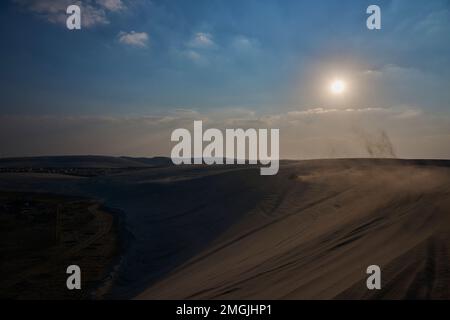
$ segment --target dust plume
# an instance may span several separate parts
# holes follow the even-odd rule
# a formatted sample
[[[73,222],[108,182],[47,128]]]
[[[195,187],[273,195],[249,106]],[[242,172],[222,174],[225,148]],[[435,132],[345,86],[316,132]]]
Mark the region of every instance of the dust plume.
[[[370,156],[376,158],[396,158],[395,149],[388,134],[383,130],[374,133],[370,133],[365,130],[361,128],[355,127],[354,130],[365,149]]]

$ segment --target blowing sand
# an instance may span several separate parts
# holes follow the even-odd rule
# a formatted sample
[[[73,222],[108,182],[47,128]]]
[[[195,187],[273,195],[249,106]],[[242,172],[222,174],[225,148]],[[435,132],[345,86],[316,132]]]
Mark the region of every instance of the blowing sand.
[[[341,160],[303,162],[284,166],[277,177],[266,182],[271,186],[257,207],[245,215],[204,250],[139,295],[138,299],[398,299],[450,299],[450,168],[431,164],[402,161]],[[366,268],[373,264],[380,265],[382,272],[382,290],[369,291],[366,287]]]

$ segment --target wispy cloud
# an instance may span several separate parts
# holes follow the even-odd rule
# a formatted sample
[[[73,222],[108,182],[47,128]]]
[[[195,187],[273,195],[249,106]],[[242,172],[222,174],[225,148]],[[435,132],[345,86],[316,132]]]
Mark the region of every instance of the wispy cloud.
[[[114,11],[112,12],[119,11],[125,9],[125,7],[124,3],[120,0],[97,0],[96,2],[101,6],[110,11]]]
[[[188,42],[188,46],[193,48],[197,48],[201,49],[210,48],[214,47],[215,45],[212,34],[203,32],[199,32],[194,34],[193,38]]]
[[[110,23],[106,13],[110,12],[117,12],[126,8],[124,4],[121,0],[75,0],[77,1],[69,0],[13,0],[13,2],[26,10],[51,23],[58,24],[65,26],[67,17],[66,10],[69,5],[75,4],[80,6],[81,10],[81,22],[82,26],[87,28],[99,25],[104,25]]]
[[[118,39],[120,43],[136,47],[146,47],[148,43],[149,37],[147,33],[145,32],[138,32],[132,31],[128,33],[126,32],[121,31],[118,35]]]
[[[243,35],[238,35],[233,38],[231,44],[232,48],[240,52],[246,52],[258,49],[259,47],[259,43],[257,40],[247,37]]]
[[[209,59],[211,55],[211,50],[217,47],[212,34],[204,32],[196,32],[178,51],[179,55],[189,60],[198,65],[204,66],[209,64]]]
[[[200,61],[202,59],[201,55],[196,52],[197,51],[192,50],[188,50],[184,52],[186,57],[194,61]]]

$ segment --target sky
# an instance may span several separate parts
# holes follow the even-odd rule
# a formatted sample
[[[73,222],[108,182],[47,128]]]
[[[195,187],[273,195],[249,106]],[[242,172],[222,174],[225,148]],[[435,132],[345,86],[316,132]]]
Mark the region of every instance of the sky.
[[[142,156],[169,155],[171,147],[170,132],[179,127],[191,128],[194,120],[204,120],[206,126],[222,128],[237,127],[280,128],[281,157],[298,159],[332,157],[396,156],[407,158],[450,158],[450,0],[327,0],[319,1],[231,0],[153,1],[137,0],[10,0],[0,3],[0,33],[2,39],[0,85],[0,156],[18,156],[70,154],[100,154]],[[71,4],[81,5],[82,30],[67,30],[65,9]],[[368,30],[366,7],[375,3],[381,8],[382,30]],[[371,154],[369,145],[383,144],[387,140],[393,146],[394,154]],[[329,85],[336,77],[346,82],[346,92],[341,95],[330,94]]]

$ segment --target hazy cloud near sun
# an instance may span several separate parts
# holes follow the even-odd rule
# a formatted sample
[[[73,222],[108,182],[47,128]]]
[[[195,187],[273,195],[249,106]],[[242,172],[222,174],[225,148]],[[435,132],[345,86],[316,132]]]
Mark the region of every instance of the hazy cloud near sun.
[[[433,115],[424,113],[420,110],[405,107],[400,108],[323,109],[317,108],[270,114],[258,114],[251,110],[241,109],[212,111],[203,113],[192,110],[179,109],[162,115],[129,117],[121,116],[0,116],[0,142],[2,146],[1,156],[53,155],[66,154],[92,154],[146,156],[169,155],[173,145],[170,141],[170,133],[177,128],[185,128],[192,130],[193,120],[203,120],[205,128],[212,127],[221,129],[230,128],[280,128],[280,157],[287,159],[298,159],[344,157],[372,157],[397,156],[403,158],[450,158],[450,119],[446,116]]]

